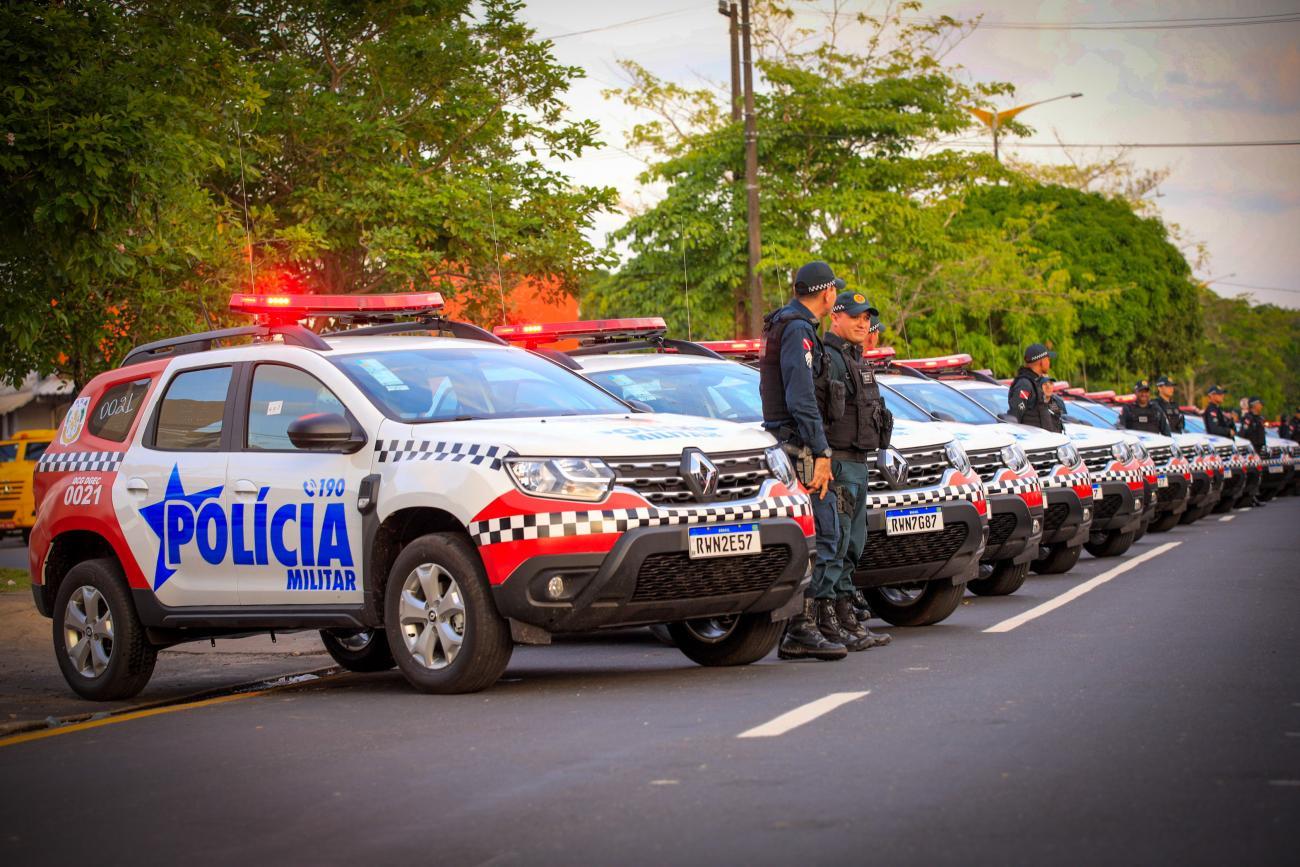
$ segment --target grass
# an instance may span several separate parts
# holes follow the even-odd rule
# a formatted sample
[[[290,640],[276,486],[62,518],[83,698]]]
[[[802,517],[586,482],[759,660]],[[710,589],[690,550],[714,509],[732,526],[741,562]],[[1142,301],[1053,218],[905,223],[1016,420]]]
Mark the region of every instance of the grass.
[[[27,570],[14,568],[0,567],[0,593],[30,592],[30,577]]]

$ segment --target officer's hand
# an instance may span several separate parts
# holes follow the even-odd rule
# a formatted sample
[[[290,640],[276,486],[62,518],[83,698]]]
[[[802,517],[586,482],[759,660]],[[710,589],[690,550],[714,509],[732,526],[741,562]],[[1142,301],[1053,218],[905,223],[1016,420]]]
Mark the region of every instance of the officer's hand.
[[[817,458],[814,463],[813,477],[809,488],[810,492],[819,492],[819,498],[823,499],[833,478],[831,470],[831,460],[827,458]]]

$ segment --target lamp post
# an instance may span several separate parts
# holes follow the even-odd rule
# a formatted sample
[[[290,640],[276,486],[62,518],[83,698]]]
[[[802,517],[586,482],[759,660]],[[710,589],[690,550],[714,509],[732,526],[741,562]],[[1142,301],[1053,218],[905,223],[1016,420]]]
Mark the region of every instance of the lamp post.
[[[1002,123],[1033,107],[1062,99],[1072,99],[1082,97],[1083,93],[1075,92],[1033,102],[998,112],[991,111],[971,106],[966,106],[967,110],[987,126],[992,131],[993,145],[993,152],[996,160],[1000,161],[999,150],[999,132]]]

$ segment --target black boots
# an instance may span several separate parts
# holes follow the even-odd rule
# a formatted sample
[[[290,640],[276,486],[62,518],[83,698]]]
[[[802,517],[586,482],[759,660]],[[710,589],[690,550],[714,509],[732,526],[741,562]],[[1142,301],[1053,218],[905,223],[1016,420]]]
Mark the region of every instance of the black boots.
[[[823,631],[819,627],[817,606],[823,601],[829,605],[829,600],[815,600],[811,598],[805,598],[802,611],[790,620],[778,648],[778,658],[787,660],[802,659],[833,660],[843,659],[848,651],[844,644],[828,639]]]
[[[852,595],[839,596],[835,602],[835,612],[840,626],[843,631],[855,637],[861,642],[865,642],[864,646],[855,649],[868,649],[889,644],[891,640],[890,635],[872,632],[866,625],[865,620],[859,620],[857,614]]]
[[[816,604],[816,612],[817,624],[823,636],[829,640],[836,641],[846,647],[848,651],[853,652],[868,649],[870,642],[864,635],[860,636],[846,629],[844,625],[840,620],[837,611],[837,601],[830,599],[817,599]]]

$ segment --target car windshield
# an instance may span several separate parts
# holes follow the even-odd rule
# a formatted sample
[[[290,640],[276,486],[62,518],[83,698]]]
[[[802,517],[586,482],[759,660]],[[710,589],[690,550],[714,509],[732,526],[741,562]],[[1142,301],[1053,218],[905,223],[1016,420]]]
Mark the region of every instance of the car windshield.
[[[915,380],[895,383],[891,386],[905,397],[931,414],[941,414],[952,417],[943,419],[969,424],[984,425],[999,422],[996,414],[968,398],[963,392],[938,382],[923,380]],[[1006,412],[1005,405],[1000,411]]]
[[[1108,428],[1114,429],[1118,423],[1118,413],[1108,407],[1098,404],[1086,403],[1070,400],[1068,404],[1069,413],[1092,421],[1097,425]]]
[[[395,420],[415,423],[465,420],[621,413],[629,408],[577,375],[549,361],[520,350],[507,351],[469,347],[431,350],[407,349],[333,356],[329,359],[347,375],[385,415]]]
[[[1189,433],[1206,434],[1204,420],[1199,416],[1187,413],[1184,415],[1185,431]]]
[[[881,393],[887,408],[895,417],[910,421],[932,423],[934,419],[914,404],[888,386],[881,386]]]
[[[0,445],[0,463],[5,463],[14,461],[17,457],[18,447],[18,443],[4,443]]]
[[[647,404],[656,412],[673,413],[743,422],[762,421],[758,371],[743,365],[731,363],[702,363],[697,365],[661,364],[634,367],[617,370],[594,371],[587,374],[590,379],[617,396]]]

